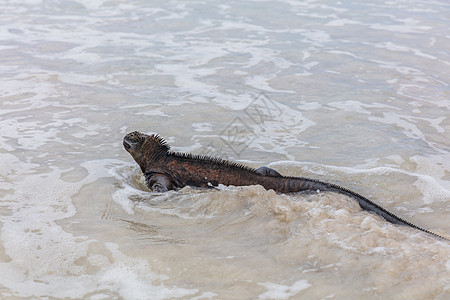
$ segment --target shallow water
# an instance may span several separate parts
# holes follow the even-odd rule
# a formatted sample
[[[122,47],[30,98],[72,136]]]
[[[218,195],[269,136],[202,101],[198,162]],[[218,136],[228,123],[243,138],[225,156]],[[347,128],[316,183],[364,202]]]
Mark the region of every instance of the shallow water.
[[[376,216],[361,211],[353,200],[331,193],[290,195],[278,195],[261,187],[221,187],[216,190],[183,189],[162,194],[147,191],[140,170],[122,146],[123,135],[135,130],[162,135],[176,151],[218,156],[256,167],[266,164],[286,175],[311,177],[343,185],[362,194],[406,220],[444,236],[450,237],[450,88],[450,34],[448,29],[450,6],[446,1],[345,1],[137,1],[59,1],[19,0],[0,3],[0,242],[0,298],[169,299],[442,299],[450,298],[450,244],[414,229],[391,225]]]

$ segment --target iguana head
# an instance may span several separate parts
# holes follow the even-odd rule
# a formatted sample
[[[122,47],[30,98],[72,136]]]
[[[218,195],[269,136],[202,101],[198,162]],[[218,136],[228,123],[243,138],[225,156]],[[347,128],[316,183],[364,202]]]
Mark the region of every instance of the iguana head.
[[[123,145],[126,151],[127,150],[132,156],[134,152],[139,152],[142,146],[146,139],[149,135],[136,131],[129,133],[124,137],[123,141]]]
[[[123,145],[125,149],[130,153],[133,158],[138,164],[143,172],[146,173],[146,169],[153,163],[160,159],[171,149],[164,140],[157,134],[149,135],[136,131],[126,134],[123,140]]]

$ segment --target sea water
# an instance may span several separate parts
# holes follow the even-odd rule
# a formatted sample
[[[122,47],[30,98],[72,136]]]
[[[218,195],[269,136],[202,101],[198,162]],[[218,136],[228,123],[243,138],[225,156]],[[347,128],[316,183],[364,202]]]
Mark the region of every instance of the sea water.
[[[448,299],[450,295],[450,244],[417,230],[390,224],[375,215],[362,211],[353,199],[330,193],[283,195],[264,190],[261,186],[229,187],[207,190],[186,188],[161,194],[148,192],[140,170],[122,145],[122,136],[133,130],[159,134],[177,151],[217,156],[254,167],[269,166],[288,176],[305,176],[339,184],[360,193],[404,219],[444,236],[450,237],[450,31],[450,4],[445,0],[372,1],[267,1],[17,0],[0,2],[0,298],[169,299]]]

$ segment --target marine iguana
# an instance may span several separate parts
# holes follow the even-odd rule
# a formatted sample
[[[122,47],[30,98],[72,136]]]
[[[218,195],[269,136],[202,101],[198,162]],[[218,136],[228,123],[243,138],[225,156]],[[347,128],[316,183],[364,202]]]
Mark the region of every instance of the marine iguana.
[[[163,192],[177,188],[188,186],[208,188],[218,186],[219,184],[236,186],[261,185],[267,190],[271,189],[279,193],[292,193],[306,191],[328,191],[343,194],[356,200],[363,210],[375,213],[393,224],[404,225],[412,227],[442,239],[450,240],[446,238],[408,222],[381,207],[359,194],[338,185],[304,177],[295,177],[283,176],[272,168],[262,167],[256,169],[237,163],[217,158],[186,153],[173,152],[163,138],[156,134],[149,135],[135,131],[126,135],[123,140],[123,145],[140,167],[145,177],[145,182],[149,189],[159,192]]]

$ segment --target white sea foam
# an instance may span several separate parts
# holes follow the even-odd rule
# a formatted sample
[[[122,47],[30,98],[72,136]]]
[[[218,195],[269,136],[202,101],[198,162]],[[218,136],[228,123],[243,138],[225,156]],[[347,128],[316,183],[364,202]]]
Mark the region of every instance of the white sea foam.
[[[423,33],[433,28],[430,26],[424,25],[420,25],[420,21],[410,18],[405,18],[407,19],[402,19],[397,21],[404,24],[373,24],[369,27],[372,29],[379,30],[383,30],[392,32],[411,33]]]
[[[353,20],[347,19],[339,19],[331,21],[324,25],[329,26],[339,27],[347,25],[356,25],[361,24],[361,22]]]
[[[423,52],[417,49],[412,48],[400,45],[397,45],[391,42],[381,42],[383,43],[378,43],[374,45],[375,47],[397,52],[410,52],[418,56],[434,60],[438,59],[435,56],[423,53]]]
[[[258,284],[265,287],[267,291],[257,297],[260,299],[290,299],[288,298],[298,295],[302,291],[312,286],[307,280],[299,280],[294,283],[290,286],[277,284],[269,282],[259,283]]]
[[[203,123],[193,123],[192,125],[196,131],[201,132],[211,132],[212,130],[212,124],[205,122]]]
[[[12,261],[0,263],[0,272],[11,276],[1,276],[0,283],[14,291],[16,295],[21,297],[42,296],[81,298],[90,293],[100,290],[116,292],[126,299],[146,299],[150,293],[154,299],[165,299],[169,297],[179,297],[196,294],[198,290],[179,288],[151,282],[168,280],[166,276],[153,273],[147,260],[130,258],[121,252],[115,244],[105,244],[112,256],[112,260],[105,256],[88,253],[90,245],[99,242],[84,236],[76,236],[65,231],[56,221],[74,216],[76,212],[70,198],[77,193],[82,186],[115,173],[114,166],[123,167],[123,162],[111,160],[85,162],[83,164],[89,175],[78,183],[70,183],[59,180],[62,171],[55,169],[50,173],[42,175],[38,174],[29,174],[24,178],[15,180],[14,189],[18,191],[14,195],[4,197],[3,201],[12,212],[10,216],[3,215],[1,219],[3,223],[1,230],[2,242],[6,253]],[[16,174],[19,167],[21,174],[31,173],[37,165],[23,163],[10,154],[1,154],[2,166],[9,165],[11,171]],[[75,263],[84,257],[94,265],[101,266],[103,271],[92,275],[86,274],[86,267]],[[8,189],[13,187],[7,184],[1,187]],[[49,186],[47,182],[54,183]]]
[[[88,0],[77,0],[75,1],[81,4],[88,9],[90,9],[94,10],[99,8],[108,0],[92,0],[94,1]]]

